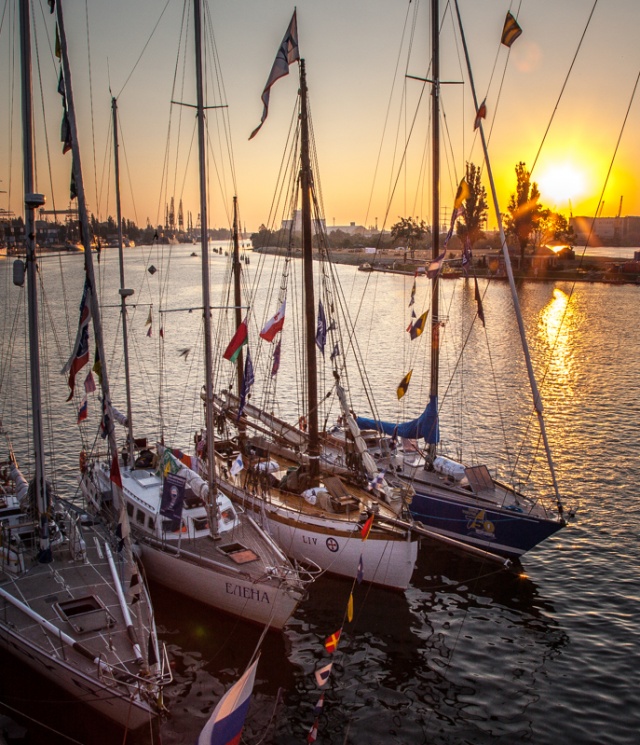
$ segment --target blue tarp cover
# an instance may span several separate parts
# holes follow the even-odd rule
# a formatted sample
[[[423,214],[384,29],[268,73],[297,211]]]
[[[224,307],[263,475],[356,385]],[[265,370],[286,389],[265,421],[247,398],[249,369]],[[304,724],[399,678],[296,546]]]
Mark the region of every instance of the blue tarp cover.
[[[355,418],[359,429],[374,429],[389,435],[412,439],[422,438],[428,443],[437,444],[439,440],[437,396],[431,396],[428,405],[419,417],[408,422],[396,423],[359,417]]]

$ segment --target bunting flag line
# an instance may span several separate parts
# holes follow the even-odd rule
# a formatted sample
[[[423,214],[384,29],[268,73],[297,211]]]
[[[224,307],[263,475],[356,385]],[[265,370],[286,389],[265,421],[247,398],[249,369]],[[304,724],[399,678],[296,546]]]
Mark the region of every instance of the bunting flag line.
[[[249,350],[247,350],[247,355],[246,357],[244,371],[242,387],[240,395],[240,403],[237,416],[237,420],[238,422],[244,410],[251,386],[254,384],[255,380],[253,367]]]
[[[92,393],[96,391],[96,384],[92,374],[91,369],[85,378],[84,385],[85,391],[87,394]]]
[[[317,717],[321,714],[323,709],[324,703],[324,693],[322,693],[319,698],[314,708],[313,714]]]
[[[416,287],[416,279],[414,274],[414,278],[409,305],[408,307],[412,307],[413,306],[415,301]]]
[[[379,487],[384,481],[385,475],[385,471],[379,471],[373,479],[368,482],[368,487],[367,487],[369,491],[373,491]]]
[[[322,301],[319,301],[318,311],[317,327],[315,341],[316,339],[316,344],[324,356],[327,333],[327,329],[326,318]]]
[[[312,725],[307,736],[307,743],[314,743],[317,739],[319,722],[317,718]]]
[[[102,384],[102,367],[98,348],[96,345],[94,360],[94,364],[91,371],[95,372],[98,377],[98,380],[101,386]]]
[[[275,377],[278,372],[280,364],[281,348],[281,341],[279,340],[274,350],[273,358],[273,362],[271,372],[271,377]]]
[[[328,680],[330,675],[333,663],[329,663],[329,664],[317,670],[315,674],[316,681],[319,687],[324,686]]]
[[[79,323],[73,350],[69,359],[61,371],[61,374],[65,374],[70,371],[73,363],[77,356],[79,348],[82,342],[82,331],[87,328],[91,319],[91,290],[88,278],[85,278],[84,288],[79,307]]]
[[[331,653],[335,652],[338,646],[342,630],[343,629],[338,630],[325,639],[324,645],[327,651]]]
[[[224,695],[220,700],[198,738],[197,745],[232,745],[240,742],[246,716],[249,707],[254,685],[258,658],[245,672],[241,677]]]
[[[465,274],[467,274],[469,265],[471,264],[472,256],[471,240],[470,239],[469,234],[467,234],[464,239],[461,264]]]
[[[425,311],[415,322],[411,327],[409,332],[410,334],[411,340],[413,340],[420,336],[423,332],[426,325],[426,321],[428,316],[429,311]]]
[[[430,279],[436,277],[441,270],[443,265],[446,254],[446,250],[443,250],[439,256],[434,260],[430,263],[427,269],[427,275]]]
[[[150,307],[149,311],[148,316],[146,320],[145,325],[151,325],[152,323],[152,310]]]
[[[119,466],[117,453],[113,453],[110,470],[110,481],[122,490],[123,487],[122,482]]]
[[[75,386],[75,379],[76,375],[82,367],[88,363],[89,359],[89,333],[88,326],[84,326],[81,331],[80,336],[80,342],[77,348],[75,356],[72,361],[69,372],[68,384],[70,391],[67,401],[69,401],[73,398]]]
[[[406,393],[411,379],[412,373],[412,368],[403,378],[397,388],[397,397],[399,401]]]
[[[363,541],[367,540],[371,531],[372,526],[374,521],[374,515],[372,514],[367,520],[364,524],[361,531],[361,537]]]
[[[295,9],[292,18],[278,51],[261,98],[264,106],[261,121],[257,128],[254,129],[249,138],[253,139],[267,119],[271,87],[277,80],[289,74],[289,66],[300,59],[298,44],[297,23],[297,17]]]
[[[285,299],[276,313],[272,318],[268,320],[264,327],[260,332],[259,337],[269,342],[272,342],[278,332],[282,330],[284,324],[286,308],[286,299]]]
[[[351,593],[349,597],[347,608],[347,619],[349,623],[351,623],[353,619],[353,593]]]
[[[475,285],[475,298],[477,305],[477,313],[484,327],[486,327],[483,307],[482,300],[479,288],[477,277],[474,277]]]
[[[330,356],[330,360],[332,361],[340,355],[339,345],[340,344],[336,343],[332,352]]]
[[[134,566],[129,586],[129,592],[130,604],[132,605],[139,601],[142,592],[142,588],[136,562]]]
[[[463,178],[458,187],[454,201],[453,213],[458,217],[461,213],[464,201],[471,196],[471,190],[465,179]],[[452,217],[452,220],[457,219]]]
[[[360,556],[357,569],[356,579],[359,585],[363,581],[364,577],[363,557],[361,554]]]
[[[87,420],[88,414],[88,402],[86,398],[85,398],[78,410],[77,421],[78,426],[82,421]]]
[[[239,453],[235,460],[233,462],[230,469],[230,475],[235,476],[243,470],[244,466],[242,455]]]
[[[151,337],[152,335],[152,326],[149,326],[149,327],[146,334],[147,337]]]
[[[481,120],[486,119],[487,110],[486,103],[486,98],[481,104],[476,113],[476,117],[474,123],[474,130],[476,130],[480,127]]]
[[[245,319],[238,327],[227,347],[222,357],[232,362],[236,361],[242,348],[248,342],[248,331],[246,321]]]
[[[522,34],[522,30],[515,18],[510,12],[507,12],[501,38],[501,43],[510,48],[516,39]]]

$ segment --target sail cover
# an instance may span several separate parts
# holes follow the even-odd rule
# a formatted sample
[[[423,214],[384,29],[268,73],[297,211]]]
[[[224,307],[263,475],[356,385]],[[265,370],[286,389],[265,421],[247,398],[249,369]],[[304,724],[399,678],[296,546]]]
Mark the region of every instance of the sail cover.
[[[428,405],[419,417],[407,422],[396,423],[359,417],[355,418],[359,429],[374,429],[386,434],[411,439],[423,438],[428,443],[435,444],[439,442],[438,410],[437,401],[437,396],[431,396]]]

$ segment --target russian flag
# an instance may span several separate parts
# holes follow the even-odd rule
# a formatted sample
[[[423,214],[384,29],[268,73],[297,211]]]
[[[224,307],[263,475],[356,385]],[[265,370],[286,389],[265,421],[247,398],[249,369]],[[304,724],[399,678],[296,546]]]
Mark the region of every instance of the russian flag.
[[[198,745],[239,745],[245,720],[253,689],[259,657],[245,672],[239,680],[227,691],[219,702],[201,733],[198,740]]]

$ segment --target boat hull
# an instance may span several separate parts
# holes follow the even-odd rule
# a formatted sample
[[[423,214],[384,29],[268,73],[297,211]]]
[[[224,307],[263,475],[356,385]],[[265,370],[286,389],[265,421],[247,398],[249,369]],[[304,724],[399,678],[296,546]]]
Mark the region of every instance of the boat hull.
[[[393,589],[404,590],[408,587],[417,560],[419,540],[400,534],[371,532],[367,540],[363,541],[361,535],[361,525],[325,516],[317,517],[302,514],[291,509],[267,501],[255,500],[251,504],[244,502],[245,509],[254,509],[257,520],[266,520],[266,529],[286,554],[293,560],[315,564],[328,573],[353,579],[357,576],[361,558],[364,581]]]
[[[279,630],[283,628],[302,598],[301,592],[285,587],[276,587],[277,581],[257,583],[244,575],[242,571],[232,575],[224,566],[217,571],[207,566],[199,565],[195,556],[193,561],[141,540],[141,557],[147,576],[157,583],[211,607],[247,621]]]
[[[564,522],[558,519],[543,518],[508,508],[489,507],[467,499],[458,499],[453,495],[442,496],[419,491],[420,487],[415,484],[416,490],[410,508],[413,518],[435,532],[462,542],[508,558],[518,558],[564,527]]]
[[[30,642],[28,638],[8,626],[4,621],[0,621],[0,646],[15,658],[46,678],[89,707],[122,726],[134,730],[150,723],[157,715],[157,711],[151,704],[140,698],[133,698],[120,694],[114,686],[98,684],[94,675],[87,675],[75,666],[70,665],[63,659],[52,656],[50,650],[44,650]]]

